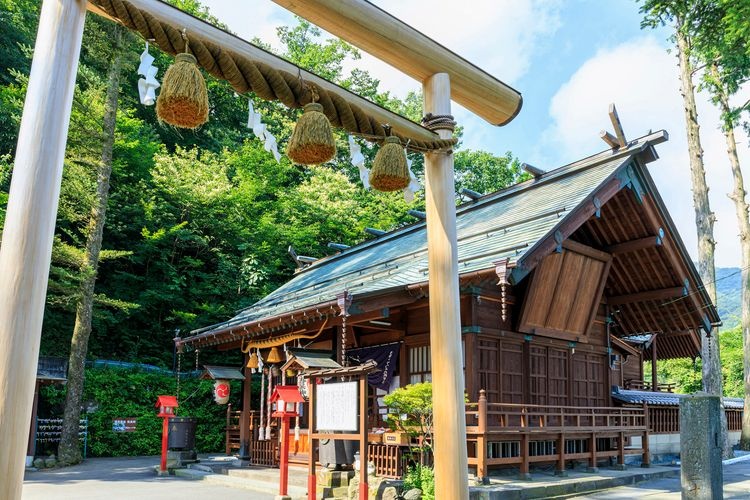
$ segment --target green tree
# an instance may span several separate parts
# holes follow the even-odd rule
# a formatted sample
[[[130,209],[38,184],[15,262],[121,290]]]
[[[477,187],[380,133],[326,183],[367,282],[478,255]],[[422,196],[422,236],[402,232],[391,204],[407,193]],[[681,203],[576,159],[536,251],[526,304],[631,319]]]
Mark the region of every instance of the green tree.
[[[729,163],[733,178],[733,192],[728,196],[734,202],[741,246],[742,294],[742,315],[741,322],[745,347],[745,410],[740,446],[744,449],[750,449],[750,219],[743,176],[738,154],[734,129],[738,127],[743,112],[750,108],[749,101],[739,107],[730,106],[730,99],[750,78],[750,51],[747,38],[742,38],[741,34],[750,34],[747,27],[750,14],[750,6],[745,2],[730,2],[726,0],[703,0],[696,6],[690,28],[694,46],[693,52],[696,58],[705,68],[702,75],[702,87],[710,93],[712,100],[721,112],[720,126],[725,138]]]
[[[717,303],[714,256],[715,246],[713,227],[716,218],[710,207],[701,142],[693,79],[696,68],[696,57],[693,50],[694,42],[691,24],[694,20],[694,14],[701,0],[645,0],[641,8],[644,19],[641,24],[643,28],[669,25],[673,31],[671,36],[679,63],[680,79],[685,118],[695,219],[698,241],[698,263],[699,273],[709,296],[713,303]],[[717,341],[710,344],[707,337],[701,336],[702,340],[701,352],[704,390],[710,394],[722,396],[722,386],[720,348]],[[722,424],[722,438],[725,458],[732,455],[728,439],[726,417]],[[711,337],[718,337],[718,329],[714,328]]]
[[[88,351],[88,343],[91,332],[96,280],[103,237],[112,168],[112,160],[122,64],[123,38],[128,35],[124,28],[114,25],[111,29],[113,46],[107,84],[107,91],[101,136],[102,140],[100,160],[95,166],[97,174],[96,191],[86,231],[86,243],[80,270],[81,277],[68,368],[68,377],[65,408],[58,457],[63,464],[72,464],[80,462],[82,458],[78,441],[80,412],[83,392],[85,361]]]

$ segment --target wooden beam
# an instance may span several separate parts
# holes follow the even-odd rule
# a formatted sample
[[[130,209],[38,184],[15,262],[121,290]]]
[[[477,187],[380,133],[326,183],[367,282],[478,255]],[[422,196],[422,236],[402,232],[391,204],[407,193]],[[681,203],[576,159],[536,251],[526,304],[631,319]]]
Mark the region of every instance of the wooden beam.
[[[627,141],[614,103],[609,104],[609,117],[615,131],[616,136],[620,147],[625,148],[627,145]]]
[[[42,325],[65,151],[86,11],[82,0],[45,0],[42,4],[33,56],[19,132],[0,250],[0,275],[3,284],[0,288],[0,444],[0,499],[16,500],[21,498],[29,425],[31,418]]]
[[[612,245],[606,248],[606,251],[614,255],[627,253],[643,249],[656,247],[662,245],[664,234],[663,228],[659,228],[658,234],[654,236],[650,236],[620,243]]]
[[[365,0],[273,0],[277,4],[356,46],[410,76],[419,82],[425,82],[437,73],[448,73],[451,82],[450,95],[451,99],[494,125],[505,125],[517,115],[522,105],[522,98],[520,93],[380,8]],[[450,16],[450,12],[446,10],[445,15]]]
[[[689,261],[682,258],[678,243],[674,241],[674,237],[670,234],[670,238],[665,238],[661,247],[660,247],[678,275],[682,277],[695,277],[687,282],[692,290],[700,290],[701,283],[699,277],[695,276],[691,271]],[[694,308],[693,312],[699,316],[701,325],[707,332],[711,332],[711,325],[708,316],[709,312],[704,309],[711,304],[710,298],[704,293],[689,293],[685,299],[690,301]],[[652,229],[656,230],[661,227],[663,223],[663,218],[652,194],[643,197],[642,204],[646,217],[646,222],[651,225]],[[705,305],[702,300],[704,294],[707,301]]]
[[[672,287],[670,288],[658,289],[623,295],[607,297],[607,302],[610,306],[614,306],[652,300],[667,300],[685,296],[687,295],[687,291],[685,287]]]
[[[223,49],[268,65],[277,70],[289,72],[330,92],[337,94],[352,105],[359,107],[382,124],[389,124],[394,132],[425,141],[437,140],[437,134],[410,120],[401,116],[293,64],[247,41],[197,18],[163,1],[147,0],[128,0],[133,6],[148,12],[158,20],[186,30],[191,38],[198,38],[219,46]],[[88,9],[97,14],[103,14],[101,9],[88,2]],[[105,14],[108,19],[113,19]]]
[[[608,253],[575,241],[573,240],[567,239],[562,242],[563,248],[603,262],[609,262],[612,258],[610,254]]]
[[[612,148],[615,149],[621,148],[617,138],[605,130],[600,130],[600,138]]]

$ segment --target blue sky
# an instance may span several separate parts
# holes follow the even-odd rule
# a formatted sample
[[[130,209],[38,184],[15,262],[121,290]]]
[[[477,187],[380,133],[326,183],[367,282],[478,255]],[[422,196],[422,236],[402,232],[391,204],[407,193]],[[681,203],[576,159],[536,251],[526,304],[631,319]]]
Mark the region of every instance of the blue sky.
[[[629,0],[465,0],[460,11],[453,0],[430,0],[428,11],[423,0],[374,0],[376,4],[519,90],[524,96],[524,108],[514,121],[503,127],[493,127],[454,104],[454,115],[465,128],[464,147],[502,154],[509,150],[522,161],[550,170],[606,148],[598,135],[601,129],[611,129],[607,114],[609,102],[617,105],[626,136],[633,138],[664,128],[670,133],[670,142],[657,147],[661,159],[649,167],[689,250],[695,259],[696,239],[676,57],[668,52],[668,29],[641,31],[637,2]],[[723,135],[717,130],[718,113],[703,95],[698,95],[699,113],[712,207],[718,218],[715,229],[716,263],[720,266],[738,266],[740,258],[734,209],[726,195],[732,188]],[[257,37],[276,46],[275,27],[295,23],[292,15],[269,0],[204,0],[213,13],[243,39]],[[367,69],[381,81],[381,88],[402,96],[421,85],[367,54],[355,65]],[[739,148],[744,166],[750,164],[747,136],[738,129]],[[750,97],[747,87],[737,99]],[[246,7],[247,15],[236,15]]]

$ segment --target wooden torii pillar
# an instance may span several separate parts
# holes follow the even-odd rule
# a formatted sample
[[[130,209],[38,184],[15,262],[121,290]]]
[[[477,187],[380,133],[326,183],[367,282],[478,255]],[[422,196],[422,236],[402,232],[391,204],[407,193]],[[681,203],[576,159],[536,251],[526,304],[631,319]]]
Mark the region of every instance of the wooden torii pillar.
[[[19,134],[0,253],[0,274],[3,284],[0,288],[0,444],[0,498],[10,500],[20,499],[35,383],[42,323],[62,173],[63,162],[87,4],[84,0],[45,0],[42,6],[37,36]]]

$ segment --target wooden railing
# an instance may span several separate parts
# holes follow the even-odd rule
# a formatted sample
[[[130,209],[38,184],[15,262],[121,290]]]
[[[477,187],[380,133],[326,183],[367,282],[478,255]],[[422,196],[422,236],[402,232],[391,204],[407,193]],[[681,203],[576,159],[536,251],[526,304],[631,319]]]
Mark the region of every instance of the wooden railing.
[[[241,445],[240,440],[240,429],[241,411],[233,411],[231,403],[227,407],[226,418],[225,441],[225,451],[226,455],[231,455],[234,451],[239,450]]]
[[[656,434],[675,434],[680,432],[679,413],[679,407],[673,406],[655,406],[653,405],[649,407],[649,432]],[[740,431],[742,424],[742,417],[743,411],[739,409],[725,409],[727,420],[727,426],[729,431]]]
[[[655,390],[651,381],[647,381],[631,379],[624,382],[625,389],[632,390],[638,390],[656,392],[667,392],[672,393],[676,387],[676,383],[657,383]]]
[[[680,428],[679,423],[679,407],[661,407],[653,405],[649,407],[650,425],[649,429],[651,433],[659,434],[666,433],[679,433]]]
[[[742,422],[743,410],[737,409],[726,409],[725,412],[726,412],[728,427],[728,431],[742,431]]]
[[[377,443],[370,443],[368,446],[368,456],[370,461],[374,463],[375,467],[375,472],[377,476],[393,479],[401,479],[404,472],[404,458],[401,447]]]
[[[477,477],[483,480],[488,477],[488,467],[495,465],[517,465],[522,476],[528,475],[530,462],[555,462],[557,471],[564,472],[568,460],[588,460],[591,468],[596,467],[598,460],[615,456],[620,464],[624,464],[625,454],[641,454],[644,465],[650,463],[648,447],[649,408],[581,407],[488,403],[483,389],[478,402],[466,404],[469,465],[476,467]],[[641,447],[627,447],[630,436],[640,436]]]

